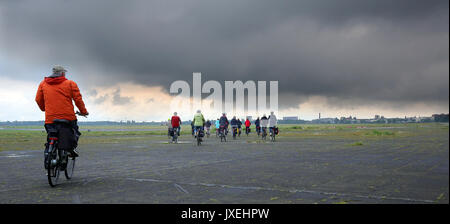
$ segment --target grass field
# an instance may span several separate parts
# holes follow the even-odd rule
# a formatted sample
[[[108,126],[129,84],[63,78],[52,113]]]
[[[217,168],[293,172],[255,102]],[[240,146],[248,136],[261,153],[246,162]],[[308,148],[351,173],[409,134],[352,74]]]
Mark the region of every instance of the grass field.
[[[279,137],[286,138],[349,139],[354,140],[355,146],[364,144],[364,142],[387,138],[392,139],[425,135],[431,135],[449,131],[449,124],[431,123],[425,123],[423,124],[371,124],[349,125],[342,124],[338,125],[325,124],[315,125],[279,125],[280,134]],[[122,125],[124,126],[80,126],[82,136],[80,139],[80,144],[97,143],[114,143],[130,141],[134,141],[151,137],[156,138],[159,136],[164,138],[167,134],[167,128],[164,126]],[[46,134],[43,126],[2,126],[0,130],[0,151],[11,150],[20,150],[41,149],[45,142]],[[189,135],[191,126],[183,125],[181,135]],[[214,133],[215,127],[210,131]],[[252,129],[254,136],[254,125]]]

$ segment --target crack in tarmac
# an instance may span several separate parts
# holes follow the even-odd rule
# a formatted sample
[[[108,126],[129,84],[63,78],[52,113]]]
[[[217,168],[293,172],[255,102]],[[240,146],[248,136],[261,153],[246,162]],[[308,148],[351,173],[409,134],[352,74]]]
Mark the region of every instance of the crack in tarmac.
[[[237,186],[220,184],[204,183],[191,183],[179,182],[179,184],[189,185],[194,186],[217,187],[234,189],[249,190],[260,190],[273,191],[295,193],[305,193],[325,195],[341,196],[361,198],[367,199],[390,200],[396,200],[413,202],[430,203],[434,203],[434,201],[430,200],[415,199],[399,197],[393,197],[373,195],[367,195],[355,194],[343,193],[331,192],[317,191],[302,189],[293,189],[289,190],[254,186]],[[168,180],[146,179],[139,179],[127,178],[128,180],[132,180],[140,182],[153,182],[166,183],[173,184],[180,187],[176,182]]]
[[[175,187],[178,191],[188,194],[190,193],[179,185],[175,183],[174,184]]]

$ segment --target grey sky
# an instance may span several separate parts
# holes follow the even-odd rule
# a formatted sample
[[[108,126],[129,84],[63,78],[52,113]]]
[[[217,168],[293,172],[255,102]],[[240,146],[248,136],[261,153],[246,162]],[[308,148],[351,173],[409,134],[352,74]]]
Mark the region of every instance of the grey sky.
[[[26,70],[15,78],[35,79],[32,69],[41,70],[55,64],[68,65],[72,72],[76,71],[79,81],[93,86],[110,85],[125,81],[130,81],[151,86],[162,85],[167,89],[172,82],[179,79],[191,81],[193,72],[202,72],[204,80],[279,80],[280,102],[282,107],[294,106],[309,96],[316,95],[332,98],[331,104],[344,107],[354,104],[369,104],[373,101],[386,102],[407,107],[409,103],[423,102],[448,106],[449,82],[449,0],[418,1],[410,0],[363,1],[359,0],[249,1],[229,1],[15,1],[0,1],[0,59],[7,58],[1,65],[0,71]],[[114,97],[123,104],[132,99],[120,97],[119,92]]]

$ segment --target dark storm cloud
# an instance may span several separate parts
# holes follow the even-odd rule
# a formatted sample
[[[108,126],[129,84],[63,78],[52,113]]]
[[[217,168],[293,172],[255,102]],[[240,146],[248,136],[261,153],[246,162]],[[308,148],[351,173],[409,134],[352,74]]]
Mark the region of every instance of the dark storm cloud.
[[[336,0],[318,1],[301,1],[146,1],[26,1],[9,1],[0,3],[0,32],[2,36],[0,45],[8,57],[19,58],[25,64],[67,64],[84,74],[82,78],[96,85],[107,85],[127,81],[150,85],[163,85],[167,90],[171,82],[182,79],[191,82],[193,72],[202,72],[204,80],[279,80],[280,102],[282,107],[294,106],[311,95],[342,98],[354,98],[357,103],[369,103],[373,100],[397,103],[420,102],[432,102],[448,105],[449,39],[449,2],[444,0],[424,1],[405,0],[387,1]]]

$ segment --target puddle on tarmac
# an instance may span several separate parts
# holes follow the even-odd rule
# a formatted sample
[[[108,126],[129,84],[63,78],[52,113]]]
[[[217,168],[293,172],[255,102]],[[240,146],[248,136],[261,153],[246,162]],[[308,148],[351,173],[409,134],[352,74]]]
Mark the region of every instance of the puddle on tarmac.
[[[189,144],[187,143],[192,144],[193,142],[191,141],[178,141],[178,143],[169,143],[169,141],[157,141],[157,143],[164,144]]]
[[[32,155],[22,154],[7,154],[9,155],[4,155],[0,156],[1,159],[1,157],[8,158],[14,158],[27,157]]]

